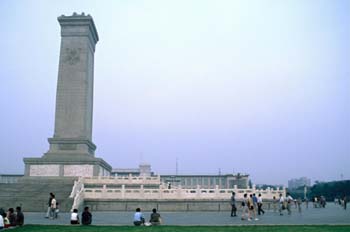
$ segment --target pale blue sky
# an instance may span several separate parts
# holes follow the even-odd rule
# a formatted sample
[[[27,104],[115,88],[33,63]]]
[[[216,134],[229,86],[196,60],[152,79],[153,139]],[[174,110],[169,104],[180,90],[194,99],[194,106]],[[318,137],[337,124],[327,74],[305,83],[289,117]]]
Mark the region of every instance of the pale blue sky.
[[[350,11],[350,0],[307,0],[281,1],[277,0],[243,1],[178,1],[33,1],[1,0],[0,5],[1,51],[0,64],[1,152],[0,173],[23,173],[23,157],[39,157],[48,150],[47,138],[53,136],[55,102],[60,36],[60,28],[56,18],[61,15],[84,12],[93,16],[100,39],[96,48],[93,141],[97,146],[96,156],[103,158],[114,167],[137,167],[140,162],[150,163],[155,173],[174,174],[176,157],[178,161],[180,174],[199,173],[230,173],[234,172],[249,173],[254,183],[286,184],[288,179],[304,176],[317,180],[336,180],[343,174],[345,179],[350,179]]]

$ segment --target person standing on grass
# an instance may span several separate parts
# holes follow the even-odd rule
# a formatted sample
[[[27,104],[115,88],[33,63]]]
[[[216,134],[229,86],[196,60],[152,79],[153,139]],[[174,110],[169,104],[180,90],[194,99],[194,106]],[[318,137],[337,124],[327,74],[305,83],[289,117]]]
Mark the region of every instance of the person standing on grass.
[[[235,196],[235,192],[232,192],[232,195],[230,201],[231,199],[230,205],[231,203],[231,217],[235,217],[237,216],[236,214],[237,210]]]

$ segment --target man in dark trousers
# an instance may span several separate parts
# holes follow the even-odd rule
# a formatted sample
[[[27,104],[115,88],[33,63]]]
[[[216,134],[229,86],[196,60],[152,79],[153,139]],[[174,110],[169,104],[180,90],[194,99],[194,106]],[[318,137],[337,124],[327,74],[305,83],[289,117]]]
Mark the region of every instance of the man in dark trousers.
[[[231,208],[231,217],[233,217],[237,216],[236,213],[237,211],[235,197],[235,192],[232,192],[231,201],[230,200]]]
[[[92,222],[92,215],[89,211],[89,207],[86,206],[84,209],[83,213],[82,214],[82,224],[85,225],[90,225]]]

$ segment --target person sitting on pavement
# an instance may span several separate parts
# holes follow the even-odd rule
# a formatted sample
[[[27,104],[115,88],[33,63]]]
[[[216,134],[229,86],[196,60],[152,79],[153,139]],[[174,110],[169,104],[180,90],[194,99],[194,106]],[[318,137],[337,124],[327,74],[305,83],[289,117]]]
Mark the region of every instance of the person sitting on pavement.
[[[71,215],[71,221],[70,221],[72,225],[79,224],[80,224],[79,220],[78,211],[77,209],[74,209]]]
[[[24,222],[24,215],[22,211],[21,212],[21,208],[22,207],[18,206],[16,208],[16,225],[19,226],[23,226]]]
[[[7,213],[7,217],[10,223],[10,227],[16,226],[16,213],[15,215],[14,210],[13,208],[9,208]]]
[[[159,213],[156,212],[158,211],[154,208],[152,211],[152,213],[150,217],[150,221],[149,222],[153,225],[160,225],[161,223],[161,218]]]
[[[137,226],[144,225],[145,221],[145,220],[141,212],[141,209],[139,208],[137,208],[135,214],[134,213],[134,218],[133,222],[135,226]]]
[[[7,214],[4,212],[2,215],[4,223],[4,228],[9,228],[11,226],[10,223],[9,219],[7,218]]]
[[[4,220],[2,214],[0,214],[0,231],[4,229]]]
[[[89,211],[89,207],[86,206],[84,209],[84,212],[82,214],[82,224],[85,225],[90,225],[92,222],[92,215]]]

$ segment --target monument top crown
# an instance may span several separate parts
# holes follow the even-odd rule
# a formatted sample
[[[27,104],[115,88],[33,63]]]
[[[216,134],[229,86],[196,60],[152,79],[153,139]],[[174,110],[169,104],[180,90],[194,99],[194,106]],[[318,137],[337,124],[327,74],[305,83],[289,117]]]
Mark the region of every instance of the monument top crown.
[[[75,12],[70,16],[68,16],[62,15],[57,18],[62,28],[62,33],[61,31],[62,36],[73,36],[78,33],[79,35],[80,36],[84,35],[92,37],[93,41],[96,45],[99,39],[98,35],[93,19],[91,15],[87,15],[83,12],[79,14]],[[82,32],[82,31],[74,29],[75,30],[68,30],[64,31],[65,26],[66,27],[70,27],[71,26],[75,26],[73,27],[80,26],[88,26],[90,34],[91,35],[83,33]]]

